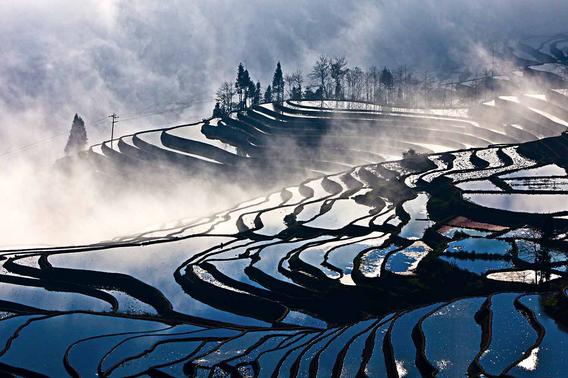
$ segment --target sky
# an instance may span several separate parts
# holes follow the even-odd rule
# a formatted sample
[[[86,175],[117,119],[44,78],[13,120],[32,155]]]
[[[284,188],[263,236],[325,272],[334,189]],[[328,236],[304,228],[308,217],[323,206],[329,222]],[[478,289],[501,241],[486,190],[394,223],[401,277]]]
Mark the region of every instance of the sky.
[[[266,85],[278,60],[282,62],[284,71],[307,70],[319,54],[346,56],[350,64],[363,67],[405,64],[415,70],[438,70],[458,67],[464,64],[481,65],[485,46],[492,42],[530,35],[562,32],[568,13],[568,2],[557,0],[398,0],[349,1],[341,0],[194,0],[190,1],[60,0],[0,0],[0,136],[4,142],[0,149],[0,156],[7,160],[34,153],[56,157],[62,151],[73,115],[77,112],[86,120],[90,141],[94,143],[107,136],[110,122],[106,116],[115,111],[123,120],[116,130],[120,134],[146,128],[197,120],[209,115],[216,88],[225,80],[233,81],[238,62],[243,62],[254,79]],[[177,110],[149,116],[145,115],[173,108]]]
[[[203,182],[188,183],[159,198],[153,190],[141,190],[135,184],[116,193],[100,187],[99,179],[86,171],[66,175],[51,169],[55,160],[61,158],[74,114],[79,113],[85,121],[90,145],[110,137],[109,114],[116,112],[121,116],[114,135],[197,121],[211,114],[215,91],[222,82],[234,80],[239,62],[243,62],[254,80],[260,80],[264,87],[271,78],[277,61],[281,61],[285,73],[301,69],[306,73],[319,55],[345,56],[350,64],[364,68],[405,65],[411,70],[444,71],[466,66],[482,68],[487,64],[487,47],[496,42],[538,34],[551,34],[566,31],[564,23],[568,16],[568,2],[548,0],[354,0],[194,0],[190,1],[108,0],[0,0],[0,184],[3,216],[0,220],[4,244],[61,243],[92,241],[140,229],[144,224],[202,215],[249,198],[254,190],[238,191],[227,182],[225,189],[214,183],[212,193]]]

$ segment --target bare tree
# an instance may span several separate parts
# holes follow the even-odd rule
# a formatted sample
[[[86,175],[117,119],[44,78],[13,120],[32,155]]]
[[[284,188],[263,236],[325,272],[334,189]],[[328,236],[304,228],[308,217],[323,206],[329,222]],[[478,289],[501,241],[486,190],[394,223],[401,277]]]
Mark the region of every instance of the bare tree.
[[[550,226],[546,225],[543,232],[533,228],[529,228],[526,232],[526,237],[531,240],[523,242],[523,251],[526,255],[525,259],[530,263],[533,264],[534,274],[534,284],[541,284],[549,280],[551,275],[549,269],[551,261],[550,247],[547,245],[550,240]]]
[[[368,72],[370,88],[370,96],[369,101],[376,102],[378,101],[379,93],[380,95],[379,84],[379,78],[380,74],[378,68],[375,66],[371,66]]]
[[[403,87],[405,72],[405,68],[401,64],[394,73],[394,85],[396,89],[396,97],[398,105],[400,105],[404,100],[404,91]]]
[[[352,81],[351,96],[353,100],[358,101],[362,100],[364,85],[365,75],[362,69],[356,66],[351,70],[349,71]]]
[[[302,72],[301,70],[297,70],[296,72],[292,74],[293,82],[292,98],[296,100],[301,100],[302,98],[302,93],[303,77]]]
[[[334,90],[335,94],[335,99],[337,100],[341,99],[343,93],[341,84],[344,77],[348,71],[346,58],[342,56],[340,57],[336,57],[331,60],[330,67],[330,74],[334,82],[335,86]]]
[[[308,76],[315,82],[315,85],[319,86],[321,93],[321,105],[323,108],[323,100],[329,96],[327,89],[330,75],[330,60],[326,55],[321,55],[313,66],[311,71]]]
[[[379,80],[383,88],[386,95],[385,102],[388,104],[390,101],[391,93],[394,86],[394,78],[390,70],[385,66],[381,73]]]
[[[216,99],[221,105],[222,110],[227,113],[231,112],[233,109],[233,99],[236,93],[234,86],[228,82],[224,82],[221,86],[216,93]]]
[[[412,107],[416,107],[416,100],[418,92],[418,87],[420,83],[419,80],[414,77],[412,72],[405,72],[405,84],[406,92],[405,97],[407,106]]]
[[[301,69],[293,73],[288,75],[288,74],[284,76],[284,80],[286,84],[288,97],[289,99],[300,100],[302,96],[302,91],[303,77]]]
[[[373,91],[372,74],[370,70],[364,73],[364,85],[365,101],[368,102],[372,101],[373,95]]]
[[[434,85],[434,80],[431,73],[428,71],[424,71],[422,85],[423,97],[424,105],[426,108],[431,101],[430,94],[432,92]]]

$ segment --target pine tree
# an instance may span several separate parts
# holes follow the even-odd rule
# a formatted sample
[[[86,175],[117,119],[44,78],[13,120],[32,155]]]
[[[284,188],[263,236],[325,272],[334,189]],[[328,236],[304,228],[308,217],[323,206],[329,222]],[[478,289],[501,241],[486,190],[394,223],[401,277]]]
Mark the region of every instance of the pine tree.
[[[249,79],[248,87],[247,88],[247,92],[248,98],[249,98],[251,103],[254,104],[254,100],[256,93],[256,87],[255,83],[251,80]],[[246,103],[245,104],[246,106]]]
[[[253,95],[254,89],[251,92],[251,85],[253,89],[254,88],[254,84],[250,78],[250,76],[248,70],[245,70],[243,74],[242,82],[240,83],[240,87],[244,93],[243,107],[247,107],[247,99]]]
[[[272,92],[274,96],[275,101],[279,103],[283,102],[284,96],[284,80],[280,62],[278,62],[275,71],[273,78],[272,87]]]
[[[84,122],[82,118],[77,114],[75,114],[71,128],[68,140],[64,150],[66,155],[73,155],[87,148],[87,136]]]
[[[385,67],[384,68],[380,77],[380,81],[383,86],[388,89],[392,89],[394,85],[394,78],[390,70]]]
[[[242,63],[240,63],[238,67],[238,70],[237,77],[235,81],[235,88],[239,96],[239,107],[242,108],[243,98],[243,85],[245,73],[244,67]]]

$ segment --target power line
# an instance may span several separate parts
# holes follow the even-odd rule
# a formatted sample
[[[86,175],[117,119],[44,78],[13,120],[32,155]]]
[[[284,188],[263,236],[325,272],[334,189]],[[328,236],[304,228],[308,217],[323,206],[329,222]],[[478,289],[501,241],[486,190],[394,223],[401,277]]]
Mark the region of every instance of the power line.
[[[135,116],[141,114],[159,112],[163,110],[167,110],[169,106],[175,105],[177,107],[173,109],[175,109],[197,103],[210,101],[215,99],[212,97],[200,97],[184,102],[172,102],[168,103],[156,104],[155,105],[154,109],[150,110],[147,112],[140,112],[123,114],[123,116]]]
[[[172,108],[164,108],[142,113],[134,113],[128,114],[130,117],[121,120],[121,122],[144,118],[151,116],[179,110],[194,104],[206,103],[213,100],[212,98],[203,98],[198,100],[185,103],[172,103],[167,105],[178,105]],[[32,143],[10,149],[1,154],[0,157],[4,157],[10,155],[26,151],[35,147],[52,141],[68,133],[67,131],[63,131],[63,132],[55,134],[49,137],[41,139]],[[114,127],[119,117],[116,113],[110,115],[92,122],[91,125],[101,124],[109,118],[112,118],[111,129],[111,148],[112,148],[114,137]]]
[[[163,106],[178,105],[174,107],[167,107],[155,109],[149,111],[136,113],[128,113],[122,115],[126,118],[121,119],[121,122],[124,122],[144,118],[165,113],[177,111],[181,109],[185,108],[194,104],[206,103],[214,100],[214,98],[202,98],[197,100],[184,103],[170,103]],[[110,117],[106,117],[101,119],[93,122],[90,124],[95,125],[103,122]]]
[[[108,118],[108,116],[105,116],[105,117],[98,120],[92,122],[91,124],[95,124],[102,123],[102,122],[107,120]]]
[[[50,136],[52,137],[45,138],[37,141],[33,143],[18,147],[19,148],[9,150],[0,155],[0,157],[2,157],[21,152],[28,150],[34,147],[44,143],[49,142],[64,135],[68,133],[66,131]]]
[[[187,107],[194,104],[206,103],[212,101],[212,99],[205,99],[207,100],[194,101],[187,103],[183,103],[175,107],[171,108],[167,108],[161,109],[154,111],[145,113],[133,114],[129,117],[122,120],[123,121],[127,121],[136,119],[145,118],[150,116],[162,114],[179,110]]]

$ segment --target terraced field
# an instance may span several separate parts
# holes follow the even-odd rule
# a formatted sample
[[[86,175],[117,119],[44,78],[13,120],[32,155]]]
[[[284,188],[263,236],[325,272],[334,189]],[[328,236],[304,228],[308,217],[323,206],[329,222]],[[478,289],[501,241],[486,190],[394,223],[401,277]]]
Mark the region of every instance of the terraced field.
[[[262,160],[271,137],[311,139],[306,129],[320,125],[343,137],[352,131],[355,139],[370,139],[349,129],[355,126],[384,135],[393,155],[411,146],[429,154],[391,162],[368,163],[375,155],[383,157],[383,144],[357,149],[347,146],[326,159],[319,155],[305,161],[313,177],[206,218],[180,222],[94,245],[2,252],[0,370],[14,375],[193,376],[449,376],[470,375],[561,376],[566,369],[566,342],[568,238],[567,174],[568,134],[560,134],[562,122],[537,130],[529,122],[518,128],[528,140],[554,132],[560,135],[523,143],[497,144],[475,137],[481,129],[492,142],[518,142],[520,137],[482,127],[480,121],[372,110],[315,110],[304,104],[289,103],[278,111],[265,106],[227,120],[212,120],[201,126],[205,134],[219,136],[223,141],[192,134],[198,124],[123,137],[112,149],[107,143],[88,152],[102,171],[106,162],[120,159],[127,165],[142,160],[165,165],[161,158],[197,169],[237,169]],[[419,122],[422,135],[397,147],[398,133],[388,140],[390,130]],[[450,152],[435,151],[419,144],[428,135],[442,148],[463,147]],[[247,143],[228,143],[246,123],[251,125]],[[268,126],[272,117],[283,121],[281,126]],[[334,174],[326,171],[350,165],[354,166]],[[300,114],[304,126],[290,120]]]
[[[512,42],[507,47],[506,58],[513,59],[516,64],[525,68],[523,73],[516,73],[521,75],[526,74],[531,77],[540,79],[545,83],[553,82],[567,78],[566,65],[568,62],[568,34],[564,33],[551,36],[534,36],[526,39],[520,42]]]
[[[0,251],[0,373],[10,376],[204,376],[317,377],[511,376],[562,377],[568,369],[568,271],[568,92],[549,88],[538,93],[519,91],[467,109],[404,109],[362,103],[290,101],[281,104],[264,104],[220,118],[125,136],[94,146],[80,157],[102,178],[118,184],[152,179],[163,187],[176,180],[219,177],[239,185],[255,182],[275,190],[204,218],[185,219],[92,245]],[[544,64],[564,62],[563,35],[535,46],[513,46],[510,53]],[[417,153],[400,159],[411,148]]]
[[[563,93],[552,90],[539,97],[527,94],[520,97],[504,96],[497,101],[471,109],[453,109],[427,112],[419,109],[401,109],[380,107],[362,103],[357,106],[363,109],[340,110],[335,108],[346,103],[327,102],[328,109],[311,102],[288,102],[282,105],[264,104],[245,111],[233,113],[226,119],[210,119],[205,122],[143,132],[122,137],[111,145],[109,141],[92,147],[85,157],[103,172],[110,172],[109,164],[114,169],[132,173],[139,165],[167,163],[195,173],[230,176],[240,180],[249,180],[251,174],[257,179],[268,181],[284,175],[298,177],[335,172],[359,165],[399,159],[405,151],[412,149],[421,153],[430,153],[507,143],[518,143],[558,134],[566,129],[566,105],[568,101]]]

